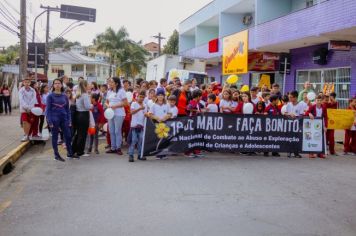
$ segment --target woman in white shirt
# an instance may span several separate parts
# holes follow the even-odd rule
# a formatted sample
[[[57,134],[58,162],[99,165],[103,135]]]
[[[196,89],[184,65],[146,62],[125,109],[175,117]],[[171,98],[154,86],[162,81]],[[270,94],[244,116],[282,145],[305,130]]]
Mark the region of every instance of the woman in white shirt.
[[[121,147],[122,141],[122,127],[124,119],[126,114],[125,113],[124,106],[129,104],[126,95],[126,93],[122,87],[121,83],[120,78],[116,77],[112,77],[112,91],[108,92],[107,99],[108,106],[106,107],[113,109],[115,114],[113,119],[109,120],[109,129],[111,140],[111,149],[106,152],[109,153],[117,153],[118,155],[122,155]]]

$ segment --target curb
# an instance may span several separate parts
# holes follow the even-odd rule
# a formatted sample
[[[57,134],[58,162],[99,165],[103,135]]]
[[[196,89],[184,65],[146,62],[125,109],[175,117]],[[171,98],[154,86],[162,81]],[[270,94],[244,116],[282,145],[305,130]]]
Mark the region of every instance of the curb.
[[[5,174],[10,172],[12,169],[14,165],[18,160],[31,145],[30,142],[23,142],[16,148],[11,151],[6,155],[0,159],[0,177]]]

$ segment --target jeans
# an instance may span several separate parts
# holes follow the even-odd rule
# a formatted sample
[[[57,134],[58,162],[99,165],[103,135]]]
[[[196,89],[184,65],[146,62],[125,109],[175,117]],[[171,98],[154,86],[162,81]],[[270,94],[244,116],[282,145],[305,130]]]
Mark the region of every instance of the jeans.
[[[111,150],[116,150],[121,149],[122,139],[122,127],[125,116],[119,116],[115,115],[113,119],[109,120],[109,128],[111,140]]]
[[[53,120],[52,135],[52,146],[54,151],[54,155],[57,156],[59,156],[58,147],[58,137],[59,129],[61,129],[64,134],[65,138],[64,137],[65,141],[67,150],[67,155],[70,156],[74,153],[72,153],[71,136],[71,129],[68,125],[68,122],[65,117],[55,117],[57,118]]]
[[[11,100],[10,96],[4,96],[3,99],[5,111],[6,115],[8,112],[8,110],[10,114],[12,109],[11,106]]]
[[[136,144],[137,144],[138,157],[139,156],[141,156],[142,143],[143,139],[143,129],[139,129],[131,128],[131,141],[128,153],[131,157],[132,155],[133,157]]]
[[[75,128],[73,141],[72,146],[73,150],[73,154],[77,154],[79,156],[83,155],[85,147],[89,125],[89,111],[84,111],[86,112],[76,112],[75,115]]]

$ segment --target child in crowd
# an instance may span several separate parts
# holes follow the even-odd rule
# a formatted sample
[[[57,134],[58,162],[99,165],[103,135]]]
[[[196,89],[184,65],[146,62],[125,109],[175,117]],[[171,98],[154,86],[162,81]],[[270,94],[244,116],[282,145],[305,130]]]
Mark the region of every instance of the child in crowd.
[[[345,130],[344,147],[344,155],[348,155],[352,152],[355,156],[356,154],[356,96],[349,100],[349,108],[347,109],[353,110],[355,115],[355,118],[353,126],[349,130]]]
[[[315,101],[315,104],[309,107],[309,109],[306,113],[306,115],[310,117],[310,119],[319,118],[324,118],[324,122],[326,122],[327,118],[327,111],[325,106],[322,106],[323,97],[322,95],[318,95]],[[320,158],[325,158],[325,154],[323,153],[319,153],[318,156]],[[313,154],[309,154],[309,158],[315,158],[315,155]],[[325,123],[324,124],[325,126]]]
[[[331,129],[327,129],[326,136],[327,142],[329,147],[329,151],[330,155],[334,155],[337,156],[337,154],[335,151],[335,130]],[[338,104],[336,100],[336,93],[333,92],[329,94],[329,99],[327,103],[325,105],[327,110],[328,109],[336,109],[338,108]],[[326,128],[328,124],[326,122]],[[327,122],[327,119],[324,121]]]
[[[208,104],[205,110],[206,112],[217,113],[218,113],[219,110],[217,105],[216,104],[216,95],[214,94],[209,94],[208,97],[208,101],[207,99]]]
[[[157,98],[156,97],[156,93],[155,89],[149,89],[148,94],[148,98],[145,98],[145,103],[147,107],[148,111],[150,111],[150,110],[155,103]],[[163,89],[162,91],[164,91]]]
[[[153,105],[149,111],[148,116],[152,119],[157,121],[158,122],[163,122],[170,118],[170,115],[168,114],[169,110],[169,106],[166,103],[165,95],[165,91],[161,88],[158,88],[156,94],[157,98],[155,103]],[[157,154],[156,159],[166,159],[166,156],[164,155],[158,155]]]
[[[298,91],[293,91],[289,93],[288,97],[289,101],[287,105],[286,114],[285,114],[293,119],[297,118],[300,116],[304,115],[304,113],[300,106],[298,102]],[[295,158],[302,158],[302,156],[297,152],[295,152],[294,155]],[[288,157],[291,158],[291,153],[288,153]]]
[[[270,103],[270,98],[271,96],[269,92],[263,92],[262,94],[262,98],[264,102],[266,107],[268,107]]]
[[[255,110],[255,107],[251,101],[251,97],[249,92],[243,92],[241,95],[242,102],[239,103],[234,112],[236,114],[247,114],[245,110],[244,111],[244,106],[248,105],[246,104],[251,104],[254,108],[253,112],[248,114],[253,114]]]
[[[279,97],[276,95],[272,95],[270,98],[270,104],[265,108],[265,112],[264,114],[271,116],[276,116],[281,115],[281,112],[279,106],[278,107]],[[277,152],[272,152],[272,156],[280,157],[279,156],[281,155]],[[264,152],[264,156],[268,156],[269,154],[268,152]]]
[[[253,87],[253,89],[252,87],[250,91],[251,97],[251,101],[255,106],[260,100],[260,99],[257,95],[259,91],[259,88],[257,87]]]
[[[130,111],[132,115],[131,126],[130,130],[131,136],[130,144],[128,153],[129,155],[129,162],[134,162],[134,154],[135,148],[137,145],[137,149],[138,155],[137,159],[143,161],[147,159],[145,157],[141,157],[141,153],[143,137],[143,133],[145,114],[147,111],[147,107],[144,103],[144,100],[146,96],[146,92],[141,90],[136,98],[136,102],[132,102],[130,109],[132,109]]]
[[[266,109],[265,102],[263,101],[259,101],[256,105],[255,114],[260,114],[260,115],[265,113],[265,107]]]
[[[41,138],[39,135],[39,125],[40,117],[38,116],[33,116],[33,121],[31,125],[31,128],[29,133],[32,139],[36,140]],[[43,105],[42,105],[40,92],[38,83],[35,81],[31,81],[31,87],[35,90],[37,103],[35,106],[40,108],[43,109]]]
[[[47,84],[45,83],[46,84],[42,84],[40,90],[41,101],[42,107],[41,107],[44,112],[43,113],[40,117],[39,128],[39,136],[42,136],[43,127],[45,119],[46,101],[47,98],[49,94],[49,88]]]
[[[169,109],[168,114],[169,112],[170,118],[171,119],[176,118],[178,115],[178,108],[176,106],[176,100],[177,100],[175,95],[172,95],[168,97]]]
[[[106,84],[102,84],[104,85],[101,85],[100,90],[100,94],[101,96],[100,101],[102,106],[105,111],[106,107],[106,103],[108,90],[108,86]]]
[[[104,112],[103,108],[99,100],[100,100],[100,95],[96,93],[91,94],[91,99],[92,107],[91,111],[93,115],[95,123],[95,134],[89,135],[89,145],[88,152],[86,153],[90,154],[92,151],[93,145],[94,143],[94,150],[96,154],[99,154],[98,145],[99,142],[98,135],[100,129],[104,124],[105,123]]]
[[[189,116],[196,116],[200,113],[201,113],[204,108],[201,104],[200,101],[202,94],[201,90],[194,90],[192,94],[192,99],[189,103],[187,107],[187,111],[189,112]],[[191,151],[184,152],[186,156],[195,158],[199,157],[203,157],[202,153],[201,155],[201,150],[197,148],[195,148]]]
[[[219,105],[221,114],[222,113],[232,113],[233,109],[232,104],[232,97],[231,90],[229,89],[225,89],[222,93],[222,98]]]

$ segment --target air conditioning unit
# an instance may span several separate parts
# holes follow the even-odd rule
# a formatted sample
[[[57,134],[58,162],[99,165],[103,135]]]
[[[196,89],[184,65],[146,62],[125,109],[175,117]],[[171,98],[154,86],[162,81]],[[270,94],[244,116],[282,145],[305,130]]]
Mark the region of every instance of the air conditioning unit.
[[[189,58],[185,57],[181,57],[183,56],[179,57],[179,63],[188,64],[194,64],[194,59]]]
[[[251,25],[253,18],[254,17],[250,14],[246,14],[243,18],[242,23],[243,21],[243,24],[247,26]]]

